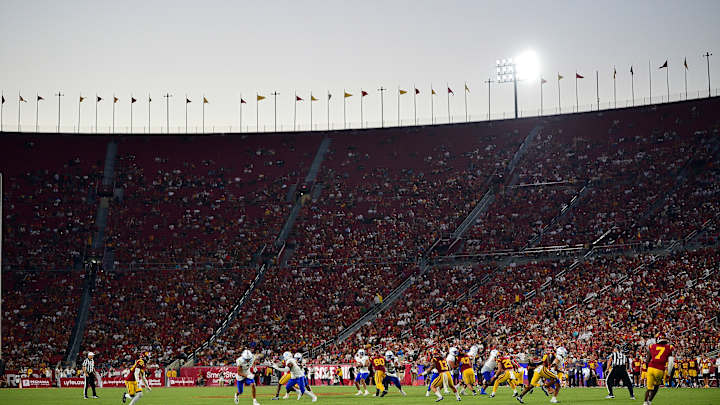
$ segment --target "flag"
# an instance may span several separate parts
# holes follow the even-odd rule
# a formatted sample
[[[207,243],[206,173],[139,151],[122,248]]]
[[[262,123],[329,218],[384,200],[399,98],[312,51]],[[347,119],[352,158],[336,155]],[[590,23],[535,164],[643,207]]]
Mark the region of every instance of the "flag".
[[[19,96],[19,101],[22,102],[26,102],[26,100],[21,96]]]
[[[546,82],[548,81],[543,78],[541,78],[541,84],[543,84],[548,83]]]
[[[245,100],[241,98],[240,104],[241,103],[242,104],[246,104],[246,101]]]
[[[434,89],[431,88],[431,93],[432,95],[436,95],[437,94]]]
[[[189,103],[191,103],[191,100],[188,98],[186,98],[186,104]]]
[[[402,89],[399,89],[399,94],[402,95],[407,93],[407,91]]]
[[[83,102],[85,98],[86,97],[80,96],[79,98],[79,102]]]
[[[318,101],[318,99],[311,95],[311,101]]]
[[[454,93],[452,89],[448,87],[447,89],[448,93],[449,94],[453,94],[454,96]]]
[[[690,69],[688,67],[687,60],[685,57],[684,62],[684,66],[686,70]]]
[[[576,79],[582,79],[585,77],[583,76],[578,73],[576,73]]]
[[[114,96],[113,97],[113,103],[117,103],[119,100],[120,99]]]
[[[614,66],[613,79],[614,79],[616,78],[617,72],[615,67]]]
[[[203,102],[204,104],[208,104],[209,102],[206,97],[203,97]]]
[[[138,100],[133,97],[131,97],[131,104],[136,102]]]
[[[414,89],[415,91],[416,96],[417,94],[421,94],[420,93],[419,89],[416,88]]]
[[[631,65],[630,71],[631,75],[634,75],[633,67]]]
[[[326,96],[328,96],[328,100],[332,99],[331,98],[331,93],[327,93],[329,94]]]
[[[265,99],[266,98],[265,96],[257,95],[257,101],[260,101]]]
[[[1,97],[1,101],[0,104],[4,104],[5,102],[5,100],[4,95],[2,96],[0,96]]]
[[[362,90],[361,91],[361,97],[364,97],[368,95],[368,93],[366,91]]]
[[[296,95],[296,102],[298,101],[302,101],[304,100],[300,97]]]
[[[668,68],[668,61],[666,60],[663,65],[658,68],[659,69]]]
[[[152,99],[149,95],[148,98],[148,102],[152,102]]]
[[[102,101],[102,98],[100,96],[96,96],[96,102],[98,102]]]
[[[564,78],[565,77],[559,74],[558,75],[558,80],[560,80]]]
[[[465,84],[465,91],[470,92],[470,90],[466,83]]]
[[[45,99],[43,97],[38,95],[37,97],[37,101],[40,101]]]
[[[352,94],[345,92],[344,93],[344,98],[347,98],[352,96]]]

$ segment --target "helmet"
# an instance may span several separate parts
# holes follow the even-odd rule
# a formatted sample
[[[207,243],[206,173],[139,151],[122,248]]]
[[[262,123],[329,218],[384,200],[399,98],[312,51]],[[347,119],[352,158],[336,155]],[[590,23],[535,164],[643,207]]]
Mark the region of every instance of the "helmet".
[[[242,364],[243,360],[242,357],[238,357],[236,360],[236,366],[238,366],[238,367]]]
[[[492,349],[490,353],[490,357],[493,357],[494,358],[498,356],[499,355],[499,351],[496,349]]]
[[[283,360],[287,361],[293,358],[292,353],[288,351],[287,351],[283,353]]]
[[[563,347],[561,346],[556,349],[556,353],[558,357],[560,357],[565,358],[568,354],[567,350]]]
[[[449,350],[449,354],[453,356],[457,356],[459,353],[459,351],[457,347],[451,347]]]
[[[251,360],[253,356],[251,351],[246,349],[241,354],[241,358],[246,361],[250,361]]]
[[[388,350],[389,351],[386,351],[385,355],[386,359],[392,359],[394,357],[394,353],[392,351]]]
[[[302,354],[298,352],[296,353],[295,353],[293,357],[297,360],[298,360],[298,361],[302,359]]]
[[[477,355],[479,350],[479,347],[476,345],[472,345],[470,349],[468,354],[473,357]]]
[[[358,356],[365,356],[366,354],[365,350],[363,349],[359,349],[357,353]]]

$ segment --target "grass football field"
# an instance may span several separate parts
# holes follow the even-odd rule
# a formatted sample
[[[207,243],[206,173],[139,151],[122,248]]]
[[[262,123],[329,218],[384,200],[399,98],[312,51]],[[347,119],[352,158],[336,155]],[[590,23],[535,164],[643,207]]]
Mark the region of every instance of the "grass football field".
[[[65,404],[85,404],[92,405],[121,404],[121,394],[125,390],[117,388],[98,389],[99,399],[82,399],[82,389],[0,389],[0,404],[7,405]],[[319,395],[318,404],[363,405],[385,404],[390,405],[427,405],[434,404],[434,397],[425,397],[425,389],[421,387],[406,387],[409,396],[403,397],[393,389],[385,398],[365,397],[354,397],[355,388],[347,387],[316,387],[315,392]],[[158,388],[146,393],[138,405],[233,404],[234,387],[218,388],[196,387],[198,388]],[[635,390],[636,400],[630,400],[626,389],[618,389],[614,400],[603,399],[607,393],[606,388],[575,388],[561,390],[558,400],[564,404],[642,404],[644,389]],[[661,389],[652,405],[720,405],[720,389]],[[501,387],[496,397],[480,396],[463,396],[461,404],[488,404],[497,405],[518,404],[507,387]],[[258,399],[261,405],[271,405],[311,403],[309,398],[270,401],[275,391],[275,387],[258,387]],[[549,398],[537,389],[533,394],[525,396],[526,404],[549,404]],[[240,400],[240,405],[252,405],[248,387]],[[452,394],[446,394],[444,399],[440,404],[452,404],[456,402]]]

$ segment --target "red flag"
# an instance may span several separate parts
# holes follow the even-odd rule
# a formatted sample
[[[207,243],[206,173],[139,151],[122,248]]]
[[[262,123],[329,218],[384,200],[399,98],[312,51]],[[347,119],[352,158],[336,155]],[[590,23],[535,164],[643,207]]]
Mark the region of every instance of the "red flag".
[[[368,95],[368,93],[366,92],[367,91],[361,90],[361,96],[363,97]]]
[[[241,98],[240,104],[241,103],[242,104],[246,104],[246,101],[245,100]]]
[[[576,73],[576,79],[582,79],[585,77],[583,76],[578,73]]]
[[[666,60],[663,65],[659,67],[659,69],[668,68],[668,61]]]
[[[300,97],[296,95],[296,101],[302,101],[304,100]]]
[[[420,93],[419,89],[416,88],[414,89],[415,91],[416,96],[417,94],[421,94]]]
[[[452,89],[448,87],[447,89],[449,94],[453,94],[454,96],[454,93]]]

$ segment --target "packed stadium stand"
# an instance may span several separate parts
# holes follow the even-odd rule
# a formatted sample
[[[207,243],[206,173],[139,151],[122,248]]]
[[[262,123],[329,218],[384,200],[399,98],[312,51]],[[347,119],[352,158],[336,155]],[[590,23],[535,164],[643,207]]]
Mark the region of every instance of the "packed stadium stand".
[[[108,365],[121,366],[139,348],[152,351],[160,363],[230,364],[241,346],[276,354],[287,349],[310,352],[320,361],[341,361],[360,347],[386,347],[417,358],[440,337],[454,336],[461,342],[505,340],[517,349],[563,342],[573,355],[598,358],[617,342],[636,350],[656,332],[671,333],[679,349],[696,356],[718,349],[720,273],[718,251],[720,204],[720,98],[608,111],[455,125],[287,134],[239,134],[196,136],[92,136],[5,134],[0,138],[0,169],[4,174],[3,270],[4,310],[3,327],[16,347],[7,355],[9,367],[35,366],[75,358],[65,351],[98,351]],[[75,324],[85,272],[94,257],[101,257],[80,344],[73,349],[67,340]],[[98,227],[94,222],[101,196],[107,198],[108,218],[101,249],[90,249]],[[107,143],[117,144],[111,191],[102,186]],[[324,138],[330,144],[313,185],[304,180]],[[252,292],[240,318],[213,336],[245,292]],[[252,291],[248,288],[257,274],[262,280]],[[285,227],[291,227],[287,241],[279,237]],[[49,334],[48,329],[68,330],[67,334]]]

